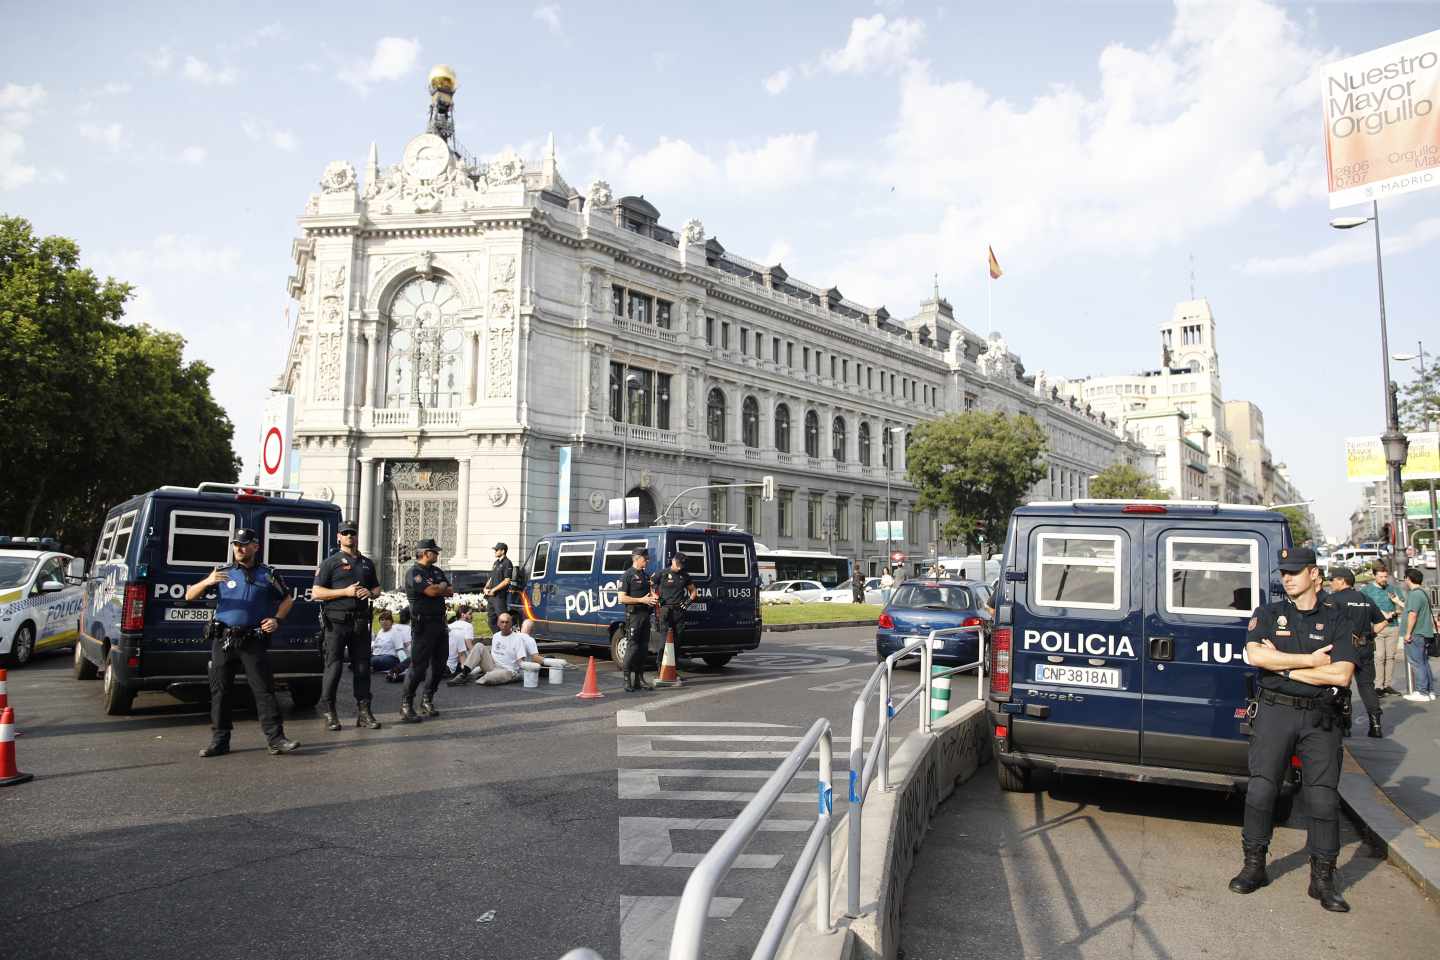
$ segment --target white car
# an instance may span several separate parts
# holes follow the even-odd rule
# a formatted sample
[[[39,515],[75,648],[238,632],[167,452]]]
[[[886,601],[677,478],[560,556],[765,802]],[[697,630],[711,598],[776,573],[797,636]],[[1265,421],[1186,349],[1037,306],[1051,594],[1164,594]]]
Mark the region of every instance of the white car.
[[[809,580],[776,581],[761,590],[760,597],[762,603],[804,603],[821,601],[828,591],[820,582]]]
[[[79,580],[84,573],[84,560],[50,549],[58,544],[36,538],[23,539],[4,537],[0,539],[0,659],[12,666],[24,666],[38,650],[76,643],[84,589]]]
[[[868,604],[881,605],[885,601],[881,587],[881,577],[869,577],[864,579],[864,602]],[[826,602],[853,603],[852,580],[846,580],[835,588],[828,590],[822,599]]]

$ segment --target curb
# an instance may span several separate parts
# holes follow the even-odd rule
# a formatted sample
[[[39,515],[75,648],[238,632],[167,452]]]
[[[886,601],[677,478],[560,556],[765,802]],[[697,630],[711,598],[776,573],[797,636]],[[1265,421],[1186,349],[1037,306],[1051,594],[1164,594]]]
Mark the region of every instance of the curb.
[[[1361,829],[1368,843],[1411,879],[1429,899],[1440,900],[1440,839],[1416,823],[1389,799],[1346,747],[1338,792],[1342,806]]]
[[[860,620],[824,621],[809,623],[762,625],[762,632],[786,632],[802,630],[843,628],[874,626],[876,621],[872,618]]]

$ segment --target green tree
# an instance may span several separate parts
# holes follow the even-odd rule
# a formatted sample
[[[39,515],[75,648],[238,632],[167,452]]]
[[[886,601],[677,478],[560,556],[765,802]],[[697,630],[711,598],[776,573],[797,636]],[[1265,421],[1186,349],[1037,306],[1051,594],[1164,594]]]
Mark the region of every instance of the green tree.
[[[90,550],[107,507],[130,495],[166,483],[193,484],[202,480],[235,480],[239,464],[230,447],[233,426],[209,391],[210,367],[183,359],[184,340],[175,334],[123,323],[124,302],[131,296],[131,286],[109,278],[102,281],[80,264],[79,247],[66,237],[37,237],[27,220],[0,216],[0,455],[0,530],[20,534],[53,533],[74,550]]]
[[[1001,412],[967,411],[917,425],[907,452],[909,480],[919,489],[918,507],[935,511],[942,519],[940,537],[974,544],[981,534],[990,545],[1000,543],[1012,511],[1047,470],[1040,458],[1046,447],[1045,434],[1033,419],[1025,415],[1010,416]]]
[[[1402,427],[1407,431],[1428,431],[1440,426],[1440,371],[1436,368],[1433,357],[1427,351],[1424,355],[1425,370],[1423,379],[1416,367],[1414,378],[1400,388],[1399,413]]]
[[[1286,519],[1291,531],[1292,542],[1297,545],[1303,544],[1314,537],[1307,516],[1300,508],[1292,506],[1285,506],[1277,509]]]
[[[1133,466],[1123,463],[1115,463],[1101,471],[1089,482],[1088,489],[1090,496],[1100,499],[1135,500],[1162,500],[1169,497],[1168,491],[1153,481],[1149,476]]]

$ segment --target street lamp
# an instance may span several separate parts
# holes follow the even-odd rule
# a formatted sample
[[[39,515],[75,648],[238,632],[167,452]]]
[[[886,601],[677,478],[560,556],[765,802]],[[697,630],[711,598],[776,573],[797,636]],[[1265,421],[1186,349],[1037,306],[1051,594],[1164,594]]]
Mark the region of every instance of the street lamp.
[[[625,503],[628,491],[628,441],[630,421],[631,390],[641,384],[641,377],[632,371],[627,373],[622,382],[622,465],[620,481],[622,524],[622,529],[628,526],[628,517]]]
[[[1437,530],[1437,497],[1435,480],[1432,476],[1428,481],[1429,507],[1431,526],[1431,548],[1440,557],[1440,544],[1436,542],[1440,537],[1440,530]],[[1421,390],[1426,391],[1423,341],[1417,340],[1417,352],[1413,354],[1393,354],[1392,359],[1398,362],[1418,361]],[[1434,400],[1427,392],[1423,392],[1421,397],[1423,410],[1422,427],[1434,430],[1434,424],[1429,415],[1434,405]]]
[[[1379,226],[1378,201],[1372,201],[1372,214],[1369,218],[1355,217],[1344,217],[1331,220],[1330,225],[1337,229],[1352,229],[1368,223],[1374,224],[1382,365],[1382,384],[1386,416],[1386,430],[1381,438],[1386,460],[1391,502],[1391,522],[1395,545],[1391,560],[1392,571],[1398,578],[1402,569],[1400,565],[1408,544],[1401,470],[1408,454],[1408,440],[1399,427],[1395,388],[1390,379],[1390,358],[1383,281],[1383,270]]]

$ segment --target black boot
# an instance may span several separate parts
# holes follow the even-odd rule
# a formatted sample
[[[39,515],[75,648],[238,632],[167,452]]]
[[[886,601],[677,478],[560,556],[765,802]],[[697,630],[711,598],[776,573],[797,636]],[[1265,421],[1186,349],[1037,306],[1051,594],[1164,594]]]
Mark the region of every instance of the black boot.
[[[287,738],[281,733],[278,738],[270,742],[267,747],[268,751],[271,755],[278,756],[293,752],[300,747],[300,743]]]
[[[1367,736],[1373,738],[1381,738],[1384,736],[1381,724],[1381,713],[1369,714],[1369,728]]]
[[[1236,894],[1250,894],[1269,883],[1265,862],[1268,846],[1243,843],[1244,863],[1241,870],[1229,883],[1229,889]]]
[[[635,675],[632,671],[625,674],[625,679],[624,692],[634,692],[636,688],[635,683]]]
[[[1308,891],[1310,897],[1319,900],[1324,910],[1341,913],[1349,912],[1350,906],[1340,894],[1334,885],[1335,860],[1312,857],[1310,861],[1311,875]]]
[[[359,701],[357,704],[357,717],[356,724],[357,728],[361,728],[378,729],[382,728],[382,723],[373,715],[369,701]]]
[[[418,712],[420,715],[435,718],[440,717],[440,712],[434,707],[433,700],[431,695],[423,695]]]
[[[400,714],[400,722],[405,723],[418,723],[422,722],[422,718],[415,713],[412,699],[403,699],[401,703]]]
[[[321,703],[322,717],[325,722],[326,729],[330,731],[339,731],[343,728],[338,718],[338,712],[335,703],[333,701]]]
[[[230,749],[230,738],[229,733],[212,735],[212,740],[210,744],[201,750],[199,754],[202,758],[208,758],[223,755],[228,753]]]

